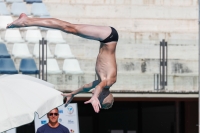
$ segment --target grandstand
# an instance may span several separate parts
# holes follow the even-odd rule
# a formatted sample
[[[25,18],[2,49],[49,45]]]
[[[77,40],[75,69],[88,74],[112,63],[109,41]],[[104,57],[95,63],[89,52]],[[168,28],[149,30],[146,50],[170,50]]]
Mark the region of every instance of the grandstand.
[[[23,73],[20,69],[20,65],[21,61],[29,59],[33,59],[37,69],[39,68],[38,64],[39,52],[39,41],[44,37],[48,42],[47,50],[48,66],[47,70],[49,82],[51,82],[58,85],[56,89],[62,90],[62,91],[67,89],[63,86],[67,84],[65,82],[64,75],[75,75],[79,74],[84,75],[80,67],[78,59],[72,54],[70,46],[65,39],[64,41],[61,31],[40,27],[26,27],[18,29],[6,29],[6,25],[14,20],[22,13],[26,13],[30,17],[51,17],[44,3],[37,1],[18,1],[14,0],[12,1],[3,1],[0,3],[1,9],[1,37],[0,35],[1,41],[1,46],[5,46],[0,48],[0,50],[5,52],[0,53],[2,58],[11,58],[13,62],[15,67],[19,73]],[[31,69],[30,65],[23,64],[27,66],[26,71],[30,70],[30,72],[25,72],[27,74],[31,74]],[[73,84],[75,85],[77,84],[76,79]],[[74,89],[81,85],[81,84],[72,88]],[[61,82],[57,81],[61,79]]]
[[[173,107],[173,111],[177,109],[183,109],[187,115],[183,117],[186,127],[183,129],[180,127],[182,123],[178,120],[172,122],[171,125],[167,123],[170,128],[165,128],[167,133],[173,127],[178,127],[188,133],[193,126],[196,132],[195,120],[191,120],[190,115],[196,113],[198,90],[198,29],[197,0],[155,0],[106,0],[102,1],[92,0],[42,0],[0,0],[0,74],[11,74],[20,73],[34,76],[38,75],[39,63],[39,41],[43,36],[47,41],[48,46],[47,48],[48,66],[47,70],[48,78],[48,82],[55,84],[57,89],[64,92],[69,92],[76,89],[86,83],[88,83],[96,79],[95,71],[95,62],[99,47],[99,42],[85,39],[56,30],[39,27],[28,27],[16,29],[5,29],[6,25],[14,20],[23,12],[27,14],[31,17],[47,18],[52,17],[67,21],[74,23],[79,23],[99,25],[106,25],[115,27],[119,33],[119,41],[116,53],[117,59],[118,73],[117,82],[112,86],[111,90],[118,101],[139,102],[133,107],[134,112],[135,107],[140,108],[136,113],[138,116],[132,115],[133,119],[139,118],[141,114],[149,109],[143,110],[139,107],[147,107],[146,102],[151,101],[156,102],[149,105],[152,107],[159,105],[159,101],[172,102],[174,103],[162,103],[166,107],[168,106]],[[154,75],[159,73],[159,45],[163,38],[168,42],[168,85],[165,90],[155,90],[154,83]],[[146,123],[139,120],[132,123],[143,123],[142,127],[137,125],[137,131],[145,127],[144,132],[152,128],[144,125],[150,124],[153,121],[148,119]],[[81,94],[75,99],[77,102],[82,101],[90,97],[90,93]],[[128,108],[129,104],[117,103],[116,106]],[[80,102],[80,109],[85,113],[81,116],[88,114],[84,112],[83,106]],[[159,126],[160,132],[165,132]],[[178,116],[182,118],[181,111]],[[3,61],[9,62],[2,65]],[[141,68],[145,63],[144,70]],[[103,121],[102,120],[99,115],[99,121]],[[99,132],[106,132],[103,130],[99,130]],[[154,119],[154,115],[152,115],[151,119]],[[175,112],[173,119],[177,114]],[[180,125],[175,124],[178,121]],[[128,119],[129,116],[124,116]],[[114,122],[114,117],[111,118]],[[25,60],[31,60],[30,62]]]

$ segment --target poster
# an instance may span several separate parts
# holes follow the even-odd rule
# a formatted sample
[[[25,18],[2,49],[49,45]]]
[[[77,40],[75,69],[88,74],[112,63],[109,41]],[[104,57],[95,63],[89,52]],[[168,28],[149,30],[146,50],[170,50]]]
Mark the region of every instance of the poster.
[[[58,106],[59,111],[59,115],[58,122],[65,126],[69,129],[70,133],[79,133],[79,126],[78,115],[78,111],[77,104],[76,103],[72,103],[70,104],[66,107],[63,106],[65,105],[63,105],[59,107]],[[43,125],[48,123],[48,119],[46,115],[44,116],[40,119],[39,120],[37,113],[35,116],[35,130],[36,132],[38,128]]]

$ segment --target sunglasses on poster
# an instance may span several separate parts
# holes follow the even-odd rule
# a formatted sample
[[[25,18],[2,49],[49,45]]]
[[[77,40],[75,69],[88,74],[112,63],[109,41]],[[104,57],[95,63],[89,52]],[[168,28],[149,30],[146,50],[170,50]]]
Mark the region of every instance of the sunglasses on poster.
[[[50,113],[47,115],[51,116],[55,115],[53,116],[58,116],[60,114],[56,113]]]

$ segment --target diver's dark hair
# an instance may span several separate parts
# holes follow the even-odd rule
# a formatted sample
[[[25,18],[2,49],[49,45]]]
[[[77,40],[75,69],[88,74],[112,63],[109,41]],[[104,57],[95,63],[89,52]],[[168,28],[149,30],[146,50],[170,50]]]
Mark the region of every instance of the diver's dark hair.
[[[98,98],[100,103],[103,103],[104,100],[110,93],[109,89],[103,89]]]

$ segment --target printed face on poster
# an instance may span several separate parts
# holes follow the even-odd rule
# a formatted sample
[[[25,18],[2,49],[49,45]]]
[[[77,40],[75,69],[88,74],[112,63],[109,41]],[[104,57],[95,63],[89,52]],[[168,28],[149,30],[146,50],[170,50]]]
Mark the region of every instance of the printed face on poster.
[[[79,133],[79,129],[78,114],[78,110],[77,105],[76,103],[72,103],[70,104],[66,107],[63,106],[65,105],[63,105],[59,107],[58,106],[59,111],[59,115],[58,122],[63,125],[69,129],[70,133]],[[40,119],[39,120],[37,113],[35,116],[35,130],[36,132],[38,128],[43,125],[48,123],[48,120],[47,115],[44,116]]]

